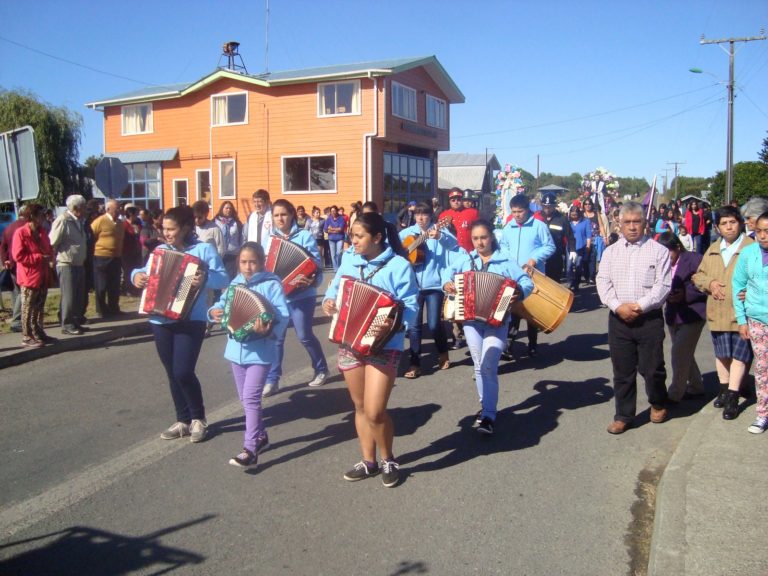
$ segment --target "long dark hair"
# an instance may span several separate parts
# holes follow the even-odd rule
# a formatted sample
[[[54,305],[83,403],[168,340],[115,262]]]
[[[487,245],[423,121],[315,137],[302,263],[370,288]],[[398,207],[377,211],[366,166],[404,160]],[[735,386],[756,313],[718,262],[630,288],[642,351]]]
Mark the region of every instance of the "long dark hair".
[[[164,219],[168,219],[173,221],[181,228],[187,226],[189,231],[183,242],[190,245],[196,241],[194,212],[192,208],[188,206],[178,206],[168,210],[164,215]]]
[[[665,247],[669,250],[676,250],[682,252],[686,251],[685,247],[684,247],[676,234],[669,230],[659,235],[657,240],[661,245]]]
[[[478,227],[482,227],[486,229],[492,240],[492,251],[496,252],[499,248],[499,244],[497,239],[494,233],[494,229],[492,225],[488,220],[484,219],[478,219],[473,222],[470,227],[470,235],[471,231]]]
[[[272,209],[278,207],[282,207],[287,210],[291,217],[291,224],[295,223],[297,216],[296,209],[292,203],[285,199],[281,198],[272,203]]]
[[[382,248],[386,248],[388,243],[386,222],[380,214],[372,212],[360,214],[355,221],[355,224],[359,224],[363,227],[365,231],[373,236],[380,234],[382,238]]]
[[[256,242],[252,241],[248,241],[243,244],[238,251],[238,263],[240,255],[243,251],[250,251],[254,253],[258,261],[263,265],[266,257],[264,249],[262,245]]]
[[[231,217],[238,223],[236,224],[243,225],[239,218],[235,205],[231,201],[227,200],[222,203],[215,217],[216,218],[224,217],[223,210],[228,205],[232,207],[233,216]]]

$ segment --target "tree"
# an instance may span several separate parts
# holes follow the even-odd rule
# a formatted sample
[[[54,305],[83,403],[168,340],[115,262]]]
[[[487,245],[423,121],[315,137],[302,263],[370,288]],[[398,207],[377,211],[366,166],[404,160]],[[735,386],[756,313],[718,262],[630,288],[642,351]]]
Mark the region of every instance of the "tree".
[[[763,196],[768,197],[768,164],[761,162],[752,161],[736,163],[733,168],[733,197],[740,205],[753,196]],[[725,195],[725,183],[726,175],[725,170],[717,173],[713,180],[707,201],[714,207],[722,205]]]
[[[762,148],[758,154],[759,159],[764,163],[768,164],[768,137],[766,137],[765,139],[764,137]]]
[[[79,114],[64,107],[55,107],[41,102],[34,94],[23,91],[9,91],[1,90],[0,95],[0,133],[28,125],[35,130],[35,144],[39,168],[40,190],[37,202],[49,207],[61,206],[65,196],[82,190],[78,159],[81,136],[82,118]]]

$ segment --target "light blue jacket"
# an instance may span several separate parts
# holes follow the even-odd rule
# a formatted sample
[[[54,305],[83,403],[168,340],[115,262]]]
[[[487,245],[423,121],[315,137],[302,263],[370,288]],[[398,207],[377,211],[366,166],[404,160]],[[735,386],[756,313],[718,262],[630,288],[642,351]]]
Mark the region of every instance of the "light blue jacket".
[[[313,259],[318,267],[318,272],[315,282],[309,287],[286,297],[288,303],[311,297],[315,298],[317,294],[317,286],[321,285],[323,278],[323,266],[316,240],[308,230],[300,229],[294,221],[290,234],[286,236],[281,233],[274,227],[269,238],[279,236],[296,244],[304,248],[311,254]]]
[[[248,288],[268,299],[277,312],[271,332],[267,337],[254,339],[243,342],[238,342],[232,338],[228,338],[224,354],[225,359],[240,365],[265,364],[271,364],[276,358],[276,343],[279,337],[284,336],[288,323],[289,313],[280,278],[275,274],[268,272],[255,273],[247,283],[242,274],[238,274],[231,284],[246,284]],[[215,309],[224,309],[227,294],[224,290],[219,301],[208,310],[208,318],[211,319],[210,312]]]
[[[441,277],[441,272],[447,265],[450,252],[458,248],[458,242],[454,235],[445,229],[441,229],[439,239],[427,239],[423,244],[426,248],[426,256],[425,261],[413,267],[420,290],[440,290],[442,286]],[[417,224],[399,231],[400,240],[404,240],[410,236],[421,234],[422,230]]]
[[[198,241],[186,249],[185,253],[198,257],[208,265],[208,274],[206,283],[201,291],[186,320],[195,321],[207,321],[207,315],[206,290],[222,289],[229,284],[229,277],[224,267],[223,262],[215,247],[208,243]],[[150,315],[149,322],[156,324],[169,324],[177,321],[162,316]],[[131,282],[138,273],[148,273],[147,265],[141,268],[134,269],[131,274]],[[169,249],[174,249],[166,244],[162,244],[158,248]]]
[[[762,262],[762,252],[759,243],[755,242],[743,248],[736,263],[732,279],[732,298],[737,324],[742,325],[747,324],[747,317],[764,324],[768,324],[768,266],[764,266]],[[739,300],[738,293],[746,288],[746,297],[744,303]]]
[[[394,335],[383,348],[387,350],[403,350],[405,332],[415,323],[417,312],[417,303],[419,288],[411,264],[403,257],[395,255],[391,247],[387,246],[379,256],[369,261],[357,253],[345,253],[339,268],[323,298],[336,300],[341,276],[349,276],[359,280],[362,272],[364,279],[379,266],[386,261],[385,265],[370,279],[369,283],[387,291],[403,302],[404,306],[403,320],[404,324],[404,330]]]
[[[514,218],[503,228],[500,241],[500,249],[508,254],[518,265],[522,266],[530,259],[536,260],[536,269],[542,269],[547,259],[555,253],[555,246],[547,225],[543,222],[536,219],[532,216],[520,227]]]
[[[496,250],[492,254],[486,271],[498,274],[515,281],[523,294],[521,300],[528,296],[534,289],[533,281],[514,260],[501,250]],[[472,270],[472,261],[476,270],[483,270],[483,262],[475,249],[470,254],[465,251],[455,253],[455,257],[451,259],[449,267],[444,270],[442,276],[442,284],[453,281],[455,274]]]

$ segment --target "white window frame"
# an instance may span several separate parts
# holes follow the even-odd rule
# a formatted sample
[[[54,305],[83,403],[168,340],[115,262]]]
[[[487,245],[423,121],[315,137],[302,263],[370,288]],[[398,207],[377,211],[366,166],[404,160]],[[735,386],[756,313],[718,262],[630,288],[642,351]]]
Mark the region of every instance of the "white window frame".
[[[435,97],[427,93],[426,98],[426,123],[428,126],[440,129],[447,129],[447,112],[448,108],[445,100]],[[435,111],[441,112],[436,122],[430,122],[430,106],[436,106]]]
[[[126,105],[121,107],[121,135],[125,136],[151,134],[153,133],[153,108],[152,103],[141,103],[143,104]],[[130,110],[140,109],[138,108],[148,108],[147,123],[147,129],[143,131],[126,131],[126,112]]]
[[[237,171],[236,160],[233,158],[228,158],[226,159],[220,159],[218,163],[218,198],[222,200],[227,199],[231,200],[237,198]],[[233,168],[232,172],[233,184],[233,192],[231,196],[224,196],[222,192],[223,191],[222,180],[223,173],[222,166],[225,163],[231,163]]]
[[[287,155],[281,156],[281,185],[282,193],[286,195],[309,194],[336,194],[338,191],[338,172],[337,155],[334,153],[321,153],[319,154],[305,154]],[[285,188],[285,160],[292,158],[304,158],[308,160],[314,157],[332,157],[334,161],[334,181],[335,187],[331,190],[305,190],[287,191]],[[311,178],[311,167],[308,167],[310,176]]]
[[[210,193],[210,199],[212,202],[213,196],[212,184],[211,175],[211,171],[208,167],[204,169],[197,169],[195,172],[195,181],[196,187],[195,192],[196,196],[196,200],[201,200],[202,198],[200,186],[200,174],[204,172],[208,174],[208,181],[211,188]],[[209,201],[209,206],[213,203]]]
[[[249,113],[248,91],[239,91],[237,92],[229,92],[211,95],[210,99],[211,121],[211,126],[214,127],[244,125],[248,125]],[[239,96],[244,94],[245,98],[245,111],[244,120],[241,122],[227,122],[217,123],[215,119],[215,107],[214,103],[217,98],[225,98],[227,102],[227,114],[229,106],[228,107],[229,98],[235,96]]]
[[[344,116],[361,115],[361,86],[359,80],[344,81],[324,83],[317,84],[317,117],[331,117]],[[344,84],[350,84],[354,86],[354,92],[352,106],[352,110],[348,112],[336,112],[326,113],[323,106],[322,97],[324,89],[329,86],[338,86]]]
[[[391,100],[392,114],[397,117],[414,122],[418,122],[418,116],[417,93],[416,89],[410,87],[395,81],[392,81],[391,86]],[[407,112],[407,110],[401,111],[403,113],[399,113],[396,109],[396,94],[398,91],[402,91],[407,94],[411,95],[411,97],[407,99],[412,102],[413,108],[413,117],[402,115]]]
[[[187,194],[187,206],[191,206],[190,197],[189,178],[179,178],[177,179],[172,179],[172,185],[173,203],[175,207],[180,205],[178,202],[178,198],[176,186],[178,182],[185,182],[186,186]]]

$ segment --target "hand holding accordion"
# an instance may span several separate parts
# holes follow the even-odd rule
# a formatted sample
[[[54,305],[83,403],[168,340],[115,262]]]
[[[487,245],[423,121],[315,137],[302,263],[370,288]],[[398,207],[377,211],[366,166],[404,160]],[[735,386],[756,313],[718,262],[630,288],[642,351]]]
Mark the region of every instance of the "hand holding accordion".
[[[263,296],[253,291],[243,284],[232,284],[228,289],[223,313],[221,317],[222,326],[227,330],[229,336],[238,342],[244,342],[253,339],[267,337],[271,332],[276,313],[270,302]]]
[[[318,272],[318,268],[310,252],[297,244],[273,235],[270,240],[270,245],[265,264],[265,270],[274,273],[281,278],[285,295],[289,295],[293,292],[298,292],[311,286],[314,282]]]
[[[455,299],[446,298],[444,308],[445,319],[453,321],[478,321],[485,322],[492,326],[500,326],[506,321],[512,304],[516,299],[517,282],[496,273],[477,271],[469,271],[454,275],[453,287],[455,291]]]
[[[145,284],[140,303],[139,313],[163,316],[173,320],[183,320],[189,314],[207,279],[207,266],[202,260],[191,254],[169,249],[157,248],[150,254],[147,264],[148,275],[136,274],[136,282]]]

